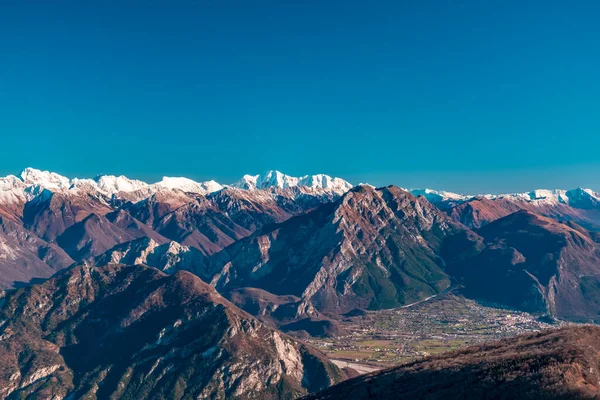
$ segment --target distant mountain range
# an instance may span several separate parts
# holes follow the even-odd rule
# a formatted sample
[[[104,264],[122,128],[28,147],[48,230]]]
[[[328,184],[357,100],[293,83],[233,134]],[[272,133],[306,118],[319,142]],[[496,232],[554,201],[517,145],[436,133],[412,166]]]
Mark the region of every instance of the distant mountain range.
[[[151,184],[123,176],[99,175],[91,179],[68,178],[53,172],[40,170],[32,168],[27,168],[18,176],[10,175],[0,179],[0,192],[16,192],[23,191],[31,197],[44,189],[55,191],[88,192],[99,192],[106,195],[114,195],[127,197],[126,193],[134,193],[139,196],[148,195],[166,189],[175,189],[190,193],[205,194],[216,192],[226,187],[238,188],[249,190],[256,189],[304,187],[327,190],[340,194],[350,189],[352,185],[342,179],[321,174],[317,175],[297,177],[286,175],[278,171],[268,171],[259,175],[245,175],[238,181],[229,185],[222,185],[213,180],[202,182],[198,182],[182,177],[164,177],[161,181]]]
[[[393,186],[377,189],[365,184],[354,187],[342,179],[319,175],[296,178],[274,171],[246,177],[231,185],[164,177],[159,183],[149,184],[119,176],[99,176],[93,179],[70,179],[51,172],[26,168],[19,178],[12,176],[0,179],[0,242],[4,247],[0,284],[6,288],[28,284],[32,280],[43,279],[72,264],[87,260],[98,265],[115,262],[151,265],[169,273],[182,269],[189,270],[227,294],[248,286],[279,296],[294,296],[293,314],[296,318],[347,312],[355,308],[390,308],[413,302],[446,290],[452,282],[473,283],[464,290],[474,296],[567,318],[586,319],[597,309],[595,303],[581,293],[595,284],[600,206],[599,195],[588,189],[545,191],[539,190],[524,194],[469,196],[429,190],[405,190]],[[511,287],[521,281],[510,275],[527,267],[520,289],[528,297],[502,296],[506,289],[483,289],[491,271],[481,273],[480,265],[498,265],[494,272]],[[546,234],[521,236],[513,245],[506,237],[510,229],[542,230]],[[573,268],[571,283],[565,278]],[[543,247],[540,254],[531,249]],[[578,288],[572,294],[568,285]],[[569,268],[559,268],[565,262]]]
[[[5,196],[1,201],[8,202],[11,192],[17,194],[22,189],[31,196],[43,189],[55,190],[88,191],[95,190],[104,194],[126,196],[126,193],[136,193],[140,196],[144,193],[152,193],[165,189],[174,189],[191,193],[206,194],[213,193],[228,187],[248,190],[301,187],[320,189],[342,194],[354,186],[341,178],[335,178],[322,174],[293,177],[274,170],[267,171],[258,175],[245,175],[239,180],[231,184],[221,184],[213,180],[199,182],[183,177],[163,177],[161,181],[151,184],[123,176],[99,175],[90,179],[68,178],[53,172],[29,168],[25,168],[18,177],[13,175],[0,178],[0,195]],[[508,199],[514,201],[522,200],[538,205],[566,204],[578,208],[596,207],[600,202],[600,194],[590,189],[578,188],[570,190],[557,189],[553,190],[539,189],[524,193],[468,195],[430,189],[404,189],[416,196],[422,195],[430,202],[441,208],[446,208],[477,199]]]
[[[257,391],[265,398],[289,398],[327,387],[346,376],[314,349],[295,341],[279,331],[328,336],[341,333],[335,322],[348,313],[405,306],[453,290],[469,298],[554,319],[582,322],[600,322],[600,195],[588,189],[537,191],[523,194],[468,196],[436,191],[356,185],[324,175],[292,177],[273,170],[260,175],[247,175],[231,186],[172,177],[150,184],[120,176],[100,176],[93,179],[70,179],[54,173],[28,168],[19,176],[0,177],[0,283],[5,299],[3,323],[0,327],[0,356],[6,362],[0,372],[0,396],[25,397],[29,395],[118,397],[161,396],[159,386],[201,397],[207,390],[228,397],[247,398],[246,391]],[[133,347],[117,352],[103,351],[140,333],[149,332]],[[174,353],[159,345],[162,339],[178,344]],[[204,348],[191,337],[203,338],[215,346]],[[72,355],[82,350],[90,356],[80,361]],[[205,327],[220,322],[219,329],[211,333]],[[270,340],[259,344],[254,338],[265,335]],[[179,371],[160,384],[167,371]],[[191,382],[188,390],[181,388],[180,380]],[[190,298],[203,298],[201,304],[190,304]],[[261,365],[254,375],[247,365]],[[303,370],[303,377],[289,371]]]

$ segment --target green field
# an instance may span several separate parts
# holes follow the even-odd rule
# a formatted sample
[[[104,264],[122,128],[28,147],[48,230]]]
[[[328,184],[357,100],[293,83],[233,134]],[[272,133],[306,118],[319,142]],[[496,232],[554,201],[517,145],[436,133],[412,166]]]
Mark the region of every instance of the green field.
[[[456,295],[448,293],[410,307],[370,312],[364,315],[342,319],[340,323],[348,334],[345,336],[325,339],[311,338],[310,342],[323,350],[330,358],[364,362],[384,366],[397,365],[413,361],[424,357],[458,349],[466,346],[548,328],[552,326],[537,320],[536,316],[525,313],[485,306]]]

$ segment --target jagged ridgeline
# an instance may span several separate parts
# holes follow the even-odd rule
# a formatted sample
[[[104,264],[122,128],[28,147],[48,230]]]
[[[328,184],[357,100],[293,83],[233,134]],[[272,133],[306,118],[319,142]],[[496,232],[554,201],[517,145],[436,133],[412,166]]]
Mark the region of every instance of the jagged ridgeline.
[[[247,175],[232,185],[169,177],[152,184],[117,176],[100,176],[93,179],[70,179],[54,173],[28,169],[20,175],[0,179],[0,285],[4,290],[0,336],[0,394],[5,397],[72,398],[196,398],[291,398],[324,389],[346,377],[322,353],[278,331],[295,332],[295,337],[344,335],[343,315],[406,306],[454,290],[456,295],[548,317],[581,322],[596,322],[600,313],[600,195],[588,189],[541,191],[519,194],[471,196],[428,190],[407,190],[394,186],[375,188],[320,174],[296,178],[272,171],[259,175]]]
[[[261,398],[268,399],[291,398],[325,388],[343,379],[344,374],[320,352],[268,327],[227,301],[211,287],[189,272],[182,271],[170,276],[150,267],[113,264],[105,267],[77,266],[64,271],[47,282],[12,292],[4,298],[1,314],[2,332],[0,343],[0,398],[144,398]]]
[[[222,185],[213,181],[196,182],[186,178],[165,178],[153,184],[116,176],[99,176],[93,179],[71,179],[52,173],[28,168],[18,177],[1,178],[0,215],[4,259],[0,284],[5,288],[17,287],[47,278],[60,269],[85,260],[99,265],[114,262],[151,265],[172,274],[179,269],[190,270],[234,300],[244,287],[256,288],[276,296],[292,296],[294,300],[280,309],[276,320],[337,314],[357,308],[375,309],[397,307],[433,296],[458,283],[465,286],[467,296],[581,321],[595,319],[597,304],[594,286],[598,283],[596,224],[600,214],[598,195],[587,189],[546,191],[540,190],[522,194],[471,196],[428,190],[406,191],[394,186],[376,189],[366,185],[354,187],[342,179],[319,175],[295,178],[273,170],[261,175],[247,175],[233,185]],[[548,234],[520,236],[510,245],[503,229],[511,223],[518,232],[519,224]],[[508,218],[521,209],[540,218]],[[489,274],[504,285],[486,290]],[[245,291],[244,303],[253,302],[251,295],[259,292]]]

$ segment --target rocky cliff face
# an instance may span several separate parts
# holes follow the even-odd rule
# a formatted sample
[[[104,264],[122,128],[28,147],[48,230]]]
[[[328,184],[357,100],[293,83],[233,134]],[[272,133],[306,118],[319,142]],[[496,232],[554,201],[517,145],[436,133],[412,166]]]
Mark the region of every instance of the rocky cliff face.
[[[294,295],[304,300],[297,313],[310,313],[313,306],[318,310],[340,314],[355,308],[389,308],[417,301],[443,291],[451,284],[444,270],[444,262],[439,255],[440,247],[445,238],[463,230],[462,226],[452,221],[428,202],[396,187],[376,189],[363,185],[352,190],[335,203],[323,206],[310,213],[264,229],[236,243],[207,261],[207,271],[200,275],[221,290],[226,291],[241,287],[256,287],[278,295]]]
[[[205,257],[200,251],[193,247],[185,246],[173,241],[170,241],[162,244],[147,237],[143,237],[138,239],[120,244],[115,246],[109,250],[90,261],[99,266],[110,264],[127,264],[136,265],[141,264],[150,266],[161,270],[167,273],[172,274],[180,270],[185,270],[196,273],[200,270],[204,264]]]
[[[293,398],[304,393],[322,389],[342,379],[341,372],[319,352],[267,327],[227,301],[206,284],[190,273],[181,271],[170,277],[150,267],[111,265],[99,268],[82,265],[67,270],[44,283],[12,292],[4,298],[0,317],[0,398],[145,398]]]

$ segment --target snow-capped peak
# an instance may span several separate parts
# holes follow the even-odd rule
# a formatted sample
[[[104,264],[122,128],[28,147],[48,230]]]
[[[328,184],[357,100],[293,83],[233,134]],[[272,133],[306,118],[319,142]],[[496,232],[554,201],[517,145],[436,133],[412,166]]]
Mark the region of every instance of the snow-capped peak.
[[[348,182],[340,178],[333,178],[327,175],[321,174],[316,174],[318,175],[306,176],[299,179],[298,186],[303,186],[315,188],[330,189],[336,191],[341,191],[345,192],[351,189],[352,185]]]
[[[247,190],[256,189],[257,181],[259,175],[254,175],[254,176],[245,174],[239,181],[238,181],[230,185],[230,186],[241,189]]]
[[[452,207],[467,201],[471,199],[476,196],[464,195],[446,191],[440,191],[429,189],[410,189],[409,192],[415,196],[422,196],[426,198],[429,202],[443,209]]]
[[[44,171],[32,168],[26,168],[21,174],[21,179],[11,176],[0,178],[0,190],[5,190],[16,185],[24,185],[19,189],[34,195],[44,189],[52,191],[89,192],[96,191],[106,195],[116,195],[120,193],[138,192],[141,196],[150,195],[161,190],[178,190],[205,195],[222,190],[224,186],[213,180],[199,182],[183,177],[164,177],[158,182],[151,184],[124,176],[100,175],[92,179],[69,178],[49,171]],[[341,178],[333,178],[327,175],[321,174],[298,177],[289,176],[275,170],[271,170],[262,174],[256,175],[245,175],[237,182],[230,186],[246,190],[301,187],[326,190],[338,194],[342,194],[352,188],[351,184]]]
[[[567,191],[558,189],[557,190],[537,189],[530,192],[523,193],[503,194],[505,195],[492,196],[489,198],[508,198],[524,200],[536,204],[554,204],[558,203],[569,204],[569,196],[567,196]]]
[[[14,175],[8,175],[8,176],[0,178],[0,191],[7,191],[19,189],[23,189],[28,186],[21,180],[21,179]]]
[[[40,170],[28,167],[19,174],[23,182],[29,186],[38,186],[49,189],[68,189],[70,185],[70,179],[53,172]]]
[[[305,187],[329,190],[340,194],[345,192],[352,188],[351,184],[340,178],[333,178],[327,175],[322,174],[314,175],[308,175],[300,177],[294,177],[287,175],[275,170],[271,170],[259,175],[245,175],[238,181],[230,186],[248,190],[259,189],[278,188]]]
[[[223,189],[223,186],[213,180],[203,182],[199,182],[183,177],[163,177],[162,180],[153,185],[157,187],[169,189],[178,189],[187,192],[203,194],[209,194]]]
[[[436,201],[465,201],[475,196],[466,195],[445,191],[439,191],[425,188],[427,189],[414,189],[410,190],[411,194],[417,196],[421,195],[433,202]]]
[[[144,198],[162,190],[171,190],[176,189],[186,192],[200,193],[204,195],[221,190],[223,186],[213,180],[202,182],[198,182],[182,177],[165,177],[159,182],[151,184],[124,176],[104,175],[99,175],[91,179],[87,178],[83,179],[77,178],[71,179],[53,172],[30,168],[26,168],[18,177],[11,175],[4,177],[0,177],[0,192],[18,192],[18,198],[33,198],[44,190],[48,190],[52,192],[87,193],[97,192],[108,196],[117,195],[121,193],[131,193],[135,192],[139,194],[136,198]],[[1,198],[8,198],[6,194]]]
[[[142,181],[138,180],[130,179],[124,176],[100,175],[94,179],[96,182],[99,189],[104,192],[111,194],[122,192],[132,192],[148,188],[148,184]]]
[[[505,199],[513,201],[522,201],[541,206],[548,205],[565,204],[579,208],[586,208],[600,206],[600,194],[596,193],[590,189],[576,188],[578,189],[568,190],[557,189],[553,190],[543,189],[538,189],[528,192],[521,193],[473,195],[465,195],[443,191],[438,191],[430,189],[421,189],[409,190],[415,196],[421,195],[434,204],[446,208],[468,201],[475,198],[500,199]]]
[[[0,178],[0,203],[5,204],[12,204],[16,203],[25,202],[26,199],[25,190],[27,186],[21,179],[16,176],[12,175],[8,175],[8,176]]]
[[[256,186],[260,189],[277,187],[275,188],[287,188],[295,186],[298,184],[299,179],[297,178],[286,175],[278,171],[267,171],[266,173],[262,174],[257,177]]]
[[[569,199],[569,204],[577,207],[584,208],[597,207],[600,203],[600,193],[597,193],[590,189],[577,188],[579,189],[568,190],[564,195]]]

